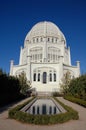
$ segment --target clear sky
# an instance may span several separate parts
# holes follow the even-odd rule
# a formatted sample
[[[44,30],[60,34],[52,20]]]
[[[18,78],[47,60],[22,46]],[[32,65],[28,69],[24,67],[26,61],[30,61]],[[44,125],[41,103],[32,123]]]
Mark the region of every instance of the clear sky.
[[[33,26],[35,24],[38,22],[43,21],[49,21],[53,22],[58,26],[65,36],[66,37],[67,45],[70,46],[71,50],[71,53],[72,65],[76,65],[76,61],[79,60],[81,64],[81,73],[86,73],[86,0],[0,0],[0,68],[1,68],[8,73],[10,68],[10,61],[12,58],[15,62],[15,64],[18,64],[19,62],[20,46],[23,46],[24,44],[24,40],[26,35],[30,30]]]

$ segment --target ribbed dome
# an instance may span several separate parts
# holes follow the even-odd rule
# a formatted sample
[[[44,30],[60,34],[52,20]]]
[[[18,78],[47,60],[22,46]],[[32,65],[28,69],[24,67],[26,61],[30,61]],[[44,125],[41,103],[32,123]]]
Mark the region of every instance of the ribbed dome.
[[[52,37],[56,37],[60,40],[65,40],[65,38],[63,34],[60,30],[54,23],[50,22],[43,21],[45,22],[40,22],[33,26],[31,30],[30,31],[29,33],[28,31],[28,35],[27,33],[25,40],[30,40],[34,37],[38,37],[43,36],[41,37],[45,36],[43,37],[49,37],[47,36]]]

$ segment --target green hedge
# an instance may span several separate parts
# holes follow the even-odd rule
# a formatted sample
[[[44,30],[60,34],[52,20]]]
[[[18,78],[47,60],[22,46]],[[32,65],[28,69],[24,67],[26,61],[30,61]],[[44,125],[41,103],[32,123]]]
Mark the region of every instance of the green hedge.
[[[9,110],[8,114],[10,118],[12,118],[16,119],[15,116],[16,118],[16,113],[20,111],[21,107],[22,108],[33,100],[35,97],[34,97],[30,99],[26,102],[20,105],[18,105],[15,107]]]
[[[54,97],[62,97],[63,95],[63,93],[55,92],[53,92],[52,95]]]
[[[68,106],[59,101],[57,98],[53,98],[58,102],[59,102],[60,106],[61,104],[65,110],[67,110],[66,114],[68,115],[66,116],[71,118],[69,119],[75,119],[75,120],[79,119],[79,117],[78,112],[71,107]]]
[[[78,104],[84,107],[86,107],[86,101],[82,100],[83,99],[76,98],[72,96],[64,96],[64,98],[68,100]]]
[[[53,115],[33,115],[26,113],[25,113],[19,110],[26,104],[28,103],[26,103],[22,105],[20,105],[10,110],[9,111],[9,117],[15,119],[24,123],[40,124],[42,125],[47,124],[53,124],[62,123],[72,119],[76,119],[75,120],[79,118],[78,113],[76,111],[60,102],[60,103],[67,111],[67,112],[59,114]],[[56,97],[55,99],[57,100]]]

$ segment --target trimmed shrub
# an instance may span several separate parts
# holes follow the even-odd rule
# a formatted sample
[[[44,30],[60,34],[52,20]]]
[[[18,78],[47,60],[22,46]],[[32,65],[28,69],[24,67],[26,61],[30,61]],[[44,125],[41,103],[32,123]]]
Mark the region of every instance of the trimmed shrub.
[[[78,104],[84,107],[86,107],[86,101],[82,100],[83,99],[76,98],[72,96],[64,96],[64,98],[68,100]]]
[[[20,111],[21,107],[22,108],[33,100],[35,97],[33,97],[33,98],[24,103],[20,105],[17,105],[16,107],[9,110],[8,114],[10,118],[15,118],[16,116],[17,111]]]
[[[28,103],[33,100],[34,99],[32,99],[25,103],[14,108],[10,110],[9,111],[9,117],[15,119],[24,123],[40,124],[43,125],[52,124],[63,123],[69,120],[74,119],[75,119],[75,120],[79,118],[78,113],[79,112],[77,112],[71,108],[65,105],[59,101],[55,98],[54,99],[60,103],[67,111],[67,112],[54,115],[33,115],[20,111],[20,109],[26,105]]]
[[[58,92],[54,92],[53,91],[52,96],[57,97],[62,97],[63,95],[63,93]]]

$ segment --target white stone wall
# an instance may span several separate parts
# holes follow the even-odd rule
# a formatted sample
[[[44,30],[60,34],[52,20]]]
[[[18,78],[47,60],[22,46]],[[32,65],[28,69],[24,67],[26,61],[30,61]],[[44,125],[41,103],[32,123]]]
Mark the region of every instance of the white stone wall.
[[[44,91],[48,92],[51,91],[49,92],[55,91],[59,91],[60,88],[59,87],[60,76],[61,70],[59,70],[59,66],[61,65],[57,64],[45,64],[47,63],[43,64],[42,63],[40,64],[35,64],[35,63],[31,65],[32,69],[31,70],[31,75],[32,73],[31,77],[32,81],[31,80],[33,88],[37,88],[35,89],[40,92]],[[34,70],[37,70],[35,69],[42,70],[40,72],[36,72],[37,74],[40,73],[41,74],[41,78],[40,82],[36,81],[33,81]],[[54,78],[52,82],[49,81],[49,79],[50,69],[53,76],[54,72],[55,69],[56,73],[56,82],[54,82]],[[47,82],[45,85],[43,82],[43,72],[46,72],[47,74]]]
[[[63,34],[58,27],[54,24],[50,22],[42,22],[37,24],[36,24],[26,36],[24,43],[24,48],[21,47],[20,54],[19,65],[14,65],[13,61],[11,61],[10,71],[10,75],[15,75],[13,76],[19,75],[23,70],[26,74],[27,78],[31,83],[32,87],[36,89],[36,91],[41,92],[45,92],[60,91],[60,85],[59,85],[62,79],[62,78],[67,71],[70,71],[72,76],[77,77],[80,75],[80,65],[78,61],[76,66],[71,66],[71,61],[70,48],[66,46],[66,40]],[[34,73],[35,69],[37,74],[40,73],[40,82],[38,81],[34,81],[33,78]],[[49,81],[50,70],[53,76],[55,70],[56,76],[56,81],[55,83],[54,78],[52,82]],[[46,72],[47,74],[47,81],[45,85],[43,82],[43,72]],[[40,70],[40,72],[37,71]]]

